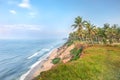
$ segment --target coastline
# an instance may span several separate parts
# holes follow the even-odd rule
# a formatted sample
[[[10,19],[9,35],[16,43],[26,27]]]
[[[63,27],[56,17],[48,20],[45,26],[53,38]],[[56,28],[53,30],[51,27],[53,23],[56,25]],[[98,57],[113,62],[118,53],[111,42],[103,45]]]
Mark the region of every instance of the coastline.
[[[51,69],[54,64],[51,63],[52,59],[54,59],[57,55],[57,53],[58,49],[56,48],[52,49],[48,54],[48,56],[47,56],[43,59],[38,61],[31,66],[29,71],[28,71],[20,77],[20,80],[31,80],[40,74],[41,72],[46,71],[50,69]]]

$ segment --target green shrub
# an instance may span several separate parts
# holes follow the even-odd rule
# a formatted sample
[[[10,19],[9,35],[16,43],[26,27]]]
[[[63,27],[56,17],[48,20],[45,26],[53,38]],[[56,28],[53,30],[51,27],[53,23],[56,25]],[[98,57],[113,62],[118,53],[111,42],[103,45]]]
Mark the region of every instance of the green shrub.
[[[67,44],[67,46],[69,46],[73,44],[73,41],[69,41],[65,44]]]
[[[76,55],[77,51],[77,48],[73,48],[70,52],[72,55]]]
[[[56,64],[60,62],[60,58],[54,58],[52,61],[53,64]]]
[[[81,43],[80,42],[80,41],[76,39],[77,40],[69,40],[64,44],[67,45],[68,47],[77,42]]]
[[[82,47],[79,49],[75,48],[70,51],[73,56],[74,57],[70,60],[77,60],[80,56],[80,55],[82,52],[83,48]]]

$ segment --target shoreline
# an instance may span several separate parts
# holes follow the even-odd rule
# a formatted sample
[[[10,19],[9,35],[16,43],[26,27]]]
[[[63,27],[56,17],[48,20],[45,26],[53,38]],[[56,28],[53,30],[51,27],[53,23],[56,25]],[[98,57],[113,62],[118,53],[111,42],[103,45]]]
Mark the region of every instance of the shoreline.
[[[41,60],[39,60],[30,67],[30,70],[29,70],[24,74],[20,77],[20,80],[31,80],[39,75],[41,72],[46,71],[50,69],[51,69],[54,64],[51,63],[52,59],[53,59],[57,56],[57,52],[58,50],[59,49],[55,48],[53,49],[48,53],[46,57],[45,57]]]

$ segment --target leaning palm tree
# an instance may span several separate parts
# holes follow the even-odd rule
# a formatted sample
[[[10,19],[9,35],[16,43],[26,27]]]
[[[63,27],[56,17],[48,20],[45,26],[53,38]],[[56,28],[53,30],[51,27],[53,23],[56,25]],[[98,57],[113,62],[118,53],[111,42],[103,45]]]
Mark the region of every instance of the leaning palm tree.
[[[76,28],[76,30],[78,33],[79,38],[81,41],[83,37],[82,33],[83,35],[83,30],[82,32],[83,28],[83,21],[81,17],[79,16],[75,18],[75,21],[73,25],[72,26],[75,30]]]

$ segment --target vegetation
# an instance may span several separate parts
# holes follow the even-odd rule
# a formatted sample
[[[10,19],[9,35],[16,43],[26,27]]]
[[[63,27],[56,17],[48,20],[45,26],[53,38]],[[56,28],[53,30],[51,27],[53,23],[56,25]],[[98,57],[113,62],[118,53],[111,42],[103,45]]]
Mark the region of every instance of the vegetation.
[[[71,39],[70,41],[68,41],[64,44],[68,46],[69,46],[73,44],[73,41]]]
[[[74,42],[74,41],[78,40],[82,42],[84,41],[85,43],[90,44],[109,44],[116,43],[120,43],[120,28],[117,24],[111,25],[107,23],[105,23],[103,27],[98,27],[85,20],[83,20],[79,15],[76,19],[75,17],[75,21],[73,25],[72,26],[74,30],[73,32],[69,34],[69,38],[68,43],[70,42]]]
[[[69,38],[65,45],[69,46],[68,47],[73,44],[75,45],[75,49],[74,47],[70,52],[72,56],[71,61],[65,64],[64,63],[59,63],[60,58],[56,58],[52,60],[53,64],[59,64],[55,66],[51,70],[40,73],[42,74],[33,80],[119,80],[120,78],[120,44],[119,46],[120,40],[120,28],[117,24],[111,25],[107,23],[105,23],[103,27],[98,27],[85,20],[83,20],[79,15],[75,20],[74,24],[72,26],[74,30],[74,31],[69,34]],[[80,55],[82,55],[81,58],[80,57],[79,59]],[[106,45],[103,45],[104,44]],[[115,45],[116,44],[118,45]],[[85,54],[82,54],[83,53]]]
[[[60,58],[54,58],[52,61],[53,64],[56,64],[60,62]]]
[[[41,77],[37,77],[36,80],[119,80],[120,78],[120,46],[111,46],[97,45],[95,46],[94,44],[94,46],[87,48],[84,50],[84,55],[82,57],[75,61],[69,62],[66,64],[62,64],[62,63],[58,65],[51,69],[52,70],[46,71],[41,73]]]
[[[82,52],[83,48],[82,47],[79,49],[75,48],[71,50],[71,55],[73,56],[71,60],[72,62],[72,60],[76,60],[79,59],[80,56]]]

